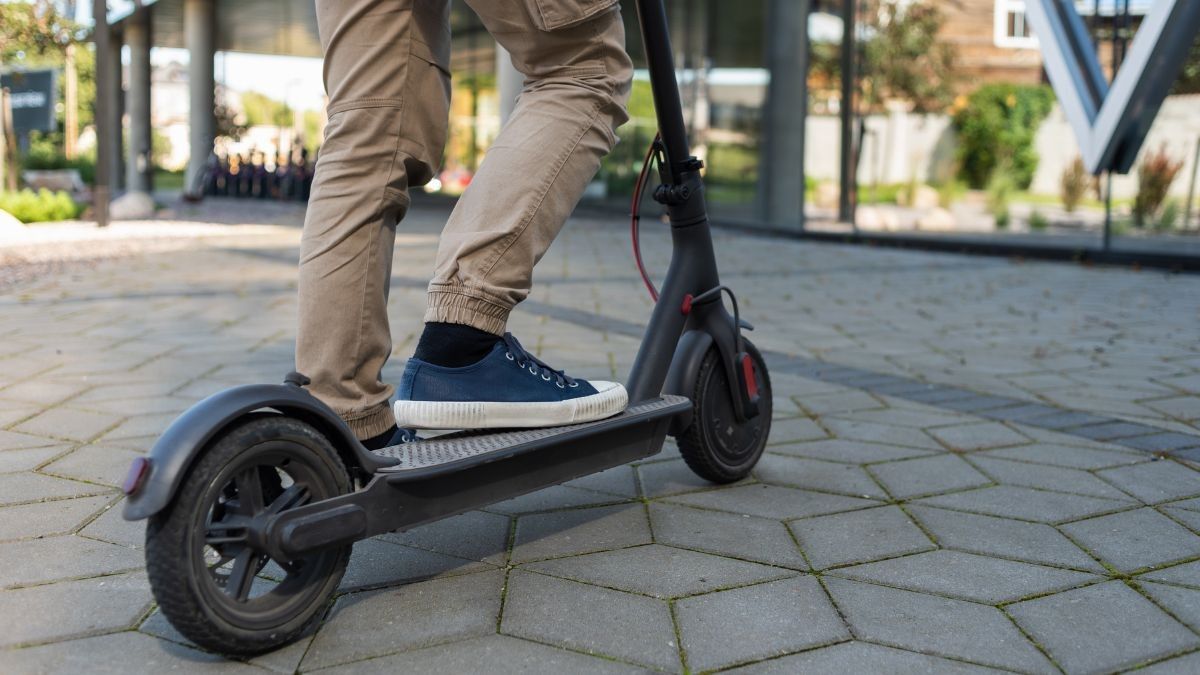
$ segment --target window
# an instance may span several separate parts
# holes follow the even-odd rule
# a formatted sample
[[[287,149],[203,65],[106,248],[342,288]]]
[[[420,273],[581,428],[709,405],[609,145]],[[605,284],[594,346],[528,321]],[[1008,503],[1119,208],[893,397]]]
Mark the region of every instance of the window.
[[[1025,8],[1025,0],[995,0],[994,39],[996,46],[1010,48],[1037,48],[1037,42],[1026,21]]]

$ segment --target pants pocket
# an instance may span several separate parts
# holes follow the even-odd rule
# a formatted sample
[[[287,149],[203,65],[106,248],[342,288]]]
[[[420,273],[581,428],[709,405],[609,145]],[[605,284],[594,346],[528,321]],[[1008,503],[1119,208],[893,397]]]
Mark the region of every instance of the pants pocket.
[[[575,26],[617,5],[620,0],[525,0],[535,24],[542,31],[552,31]]]

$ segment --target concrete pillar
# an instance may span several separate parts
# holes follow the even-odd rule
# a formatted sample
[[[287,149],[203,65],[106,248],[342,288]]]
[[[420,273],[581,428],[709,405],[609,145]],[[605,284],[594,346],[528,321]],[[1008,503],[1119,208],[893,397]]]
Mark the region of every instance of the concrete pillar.
[[[130,17],[125,26],[125,40],[130,52],[128,73],[129,79],[126,94],[126,108],[129,120],[129,134],[127,146],[126,190],[150,193],[153,187],[151,104],[151,65],[150,60],[151,38],[150,7]]]
[[[114,150],[109,156],[109,184],[113,194],[123,190],[125,183],[123,152],[123,138],[122,121],[124,113],[124,90],[122,82],[122,65],[121,54],[123,43],[123,33],[112,31],[106,55],[109,71],[112,75],[106,98],[109,125],[112,133]],[[98,127],[97,134],[101,133]]]
[[[523,87],[524,77],[513,65],[509,52],[497,43],[496,48],[496,74],[501,126],[507,122],[515,108],[517,97]]]
[[[215,45],[215,13],[213,0],[184,0],[184,41],[189,53],[189,133],[190,156],[185,175],[185,193],[196,196],[202,185],[207,163],[212,150],[215,133],[215,82],[214,67]]]
[[[807,114],[808,39],[807,26],[811,0],[769,0],[766,25],[764,29],[767,44],[766,57],[770,78],[763,114],[762,138],[760,143],[759,206],[760,218],[770,225],[792,229],[804,229],[804,189],[805,129]]]

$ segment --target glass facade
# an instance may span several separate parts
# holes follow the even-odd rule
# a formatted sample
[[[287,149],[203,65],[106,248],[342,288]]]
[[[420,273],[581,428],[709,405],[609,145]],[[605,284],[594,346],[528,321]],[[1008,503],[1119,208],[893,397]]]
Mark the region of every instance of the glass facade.
[[[796,230],[846,232],[877,237],[951,237],[1093,248],[1106,244],[1116,247],[1161,247],[1200,255],[1200,209],[1194,207],[1197,152],[1200,146],[1200,49],[1194,49],[1184,74],[1158,116],[1133,172],[1111,181],[1079,172],[1079,147],[1046,82],[1038,43],[1026,21],[1025,0],[977,0],[953,4],[922,0],[855,0],[852,154],[842,157],[842,2],[827,0],[666,0],[683,103],[694,153],[705,161],[710,211],[719,220]],[[498,131],[495,44],[461,0],[454,0],[454,106],[443,186],[450,193],[461,190]],[[625,205],[656,125],[633,0],[622,0],[628,46],[637,69],[630,107],[631,118],[585,199]],[[1105,71],[1111,78],[1150,5],[1135,2],[1128,16],[1115,9],[1125,5],[1090,0],[1077,3]],[[839,222],[840,172],[851,161],[853,218]]]

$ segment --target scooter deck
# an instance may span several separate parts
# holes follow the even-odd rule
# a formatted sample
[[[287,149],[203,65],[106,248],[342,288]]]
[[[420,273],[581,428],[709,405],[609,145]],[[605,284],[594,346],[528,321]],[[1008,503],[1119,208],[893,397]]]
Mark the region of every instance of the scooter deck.
[[[535,450],[540,446],[566,442],[589,435],[602,428],[608,431],[662,417],[687,408],[689,402],[688,398],[670,395],[632,405],[621,413],[612,417],[585,423],[564,426],[529,429],[463,431],[376,450],[375,454],[398,459],[400,463],[380,469],[379,474],[401,474],[406,478],[419,479],[442,473],[456,472],[478,464],[502,460],[518,454]]]
[[[599,421],[560,427],[490,432],[463,432],[383,449],[376,454],[398,459],[400,463],[377,470],[364,488],[343,496],[304,505],[274,516],[268,538],[285,558],[332,546],[343,545],[384,532],[404,530],[653,455],[661,449],[671,419],[690,410],[691,400],[677,396],[665,396],[633,405],[619,415]]]

